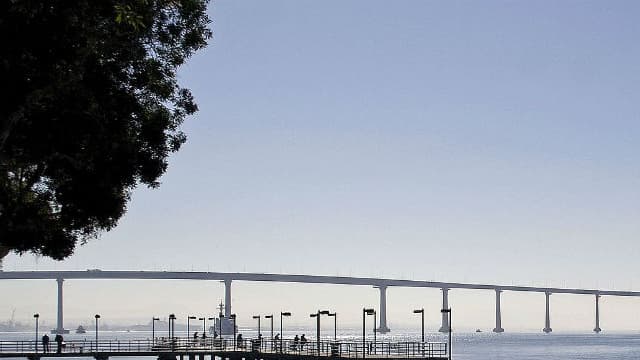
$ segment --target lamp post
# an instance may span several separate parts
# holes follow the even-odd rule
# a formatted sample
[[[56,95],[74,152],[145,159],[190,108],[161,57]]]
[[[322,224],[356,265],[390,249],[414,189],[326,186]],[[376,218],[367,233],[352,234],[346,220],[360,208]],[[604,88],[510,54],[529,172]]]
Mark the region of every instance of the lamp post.
[[[253,316],[253,319],[257,319],[258,321],[258,347],[261,351],[262,343],[261,327],[260,322],[261,316],[259,315],[255,315],[257,316]]]
[[[233,321],[233,336],[234,352],[236,349],[236,314],[230,314],[230,317]]]
[[[161,320],[157,317],[152,317],[152,344],[155,345],[155,322]]]
[[[366,317],[368,315],[372,315],[376,312],[375,311],[374,309],[369,309],[363,308],[363,314],[362,319],[363,323],[362,330],[363,358],[366,356],[366,327],[365,329]],[[375,325],[374,323],[374,327],[375,329]]]
[[[206,322],[207,318],[205,317],[201,317],[197,319],[200,321],[203,321],[203,334],[206,338]]]
[[[320,316],[323,315],[328,315],[330,312],[326,310],[322,311],[318,310],[316,314],[310,314],[310,317],[314,318],[315,316],[316,320],[316,343],[317,347],[316,351],[319,357],[320,351]]]
[[[418,313],[421,314],[421,333],[422,335],[421,339],[423,344],[425,340],[424,325],[424,308],[421,309],[417,310],[413,310],[413,313],[418,314]]]
[[[284,335],[283,330],[283,317],[287,317],[291,316],[291,312],[281,312],[280,317],[280,352],[284,351],[283,350],[283,339]]]
[[[447,308],[449,309],[443,309],[442,308],[441,313],[448,313],[448,320],[449,330],[448,345],[449,349],[448,350],[448,359],[451,360],[451,356],[452,336],[452,322],[451,324],[452,317],[452,313],[451,308]]]
[[[174,345],[175,347],[174,339],[175,329],[174,331],[175,321],[176,317],[175,314],[170,314],[169,317],[169,337],[171,344],[171,350],[174,351]]]
[[[338,340],[337,339],[337,313],[335,312],[333,313],[329,313],[328,316],[333,317],[334,317],[334,341]]]
[[[273,337],[274,339],[273,332],[273,314],[269,314],[271,315],[265,315],[264,318],[266,319],[270,319],[270,347],[272,351],[273,349]]]
[[[273,339],[273,314],[269,315],[265,315],[264,318],[266,319],[270,319],[270,336],[272,341]]]
[[[203,321],[203,335],[207,336],[205,335],[206,327],[206,317],[202,317],[198,318],[199,321]]]
[[[98,350],[98,322],[101,316],[98,314],[97,314],[93,317],[95,317],[95,329],[96,347],[96,353]]]
[[[39,327],[39,316],[41,316],[37,313],[32,316],[35,318],[35,352],[38,353],[38,343],[39,333],[38,335]]]
[[[374,353],[375,354],[377,350],[376,349],[377,339],[376,341],[377,331],[376,325],[377,323],[377,313],[374,309],[373,314],[374,319],[373,328],[374,341],[373,344],[372,349]]]
[[[170,314],[168,318],[168,338],[171,339],[171,318],[173,315],[174,314]]]
[[[253,319],[257,319],[258,321],[258,338],[262,337],[261,336],[261,327],[260,322],[261,316],[259,315],[255,315],[254,314]]]
[[[187,343],[190,338],[190,320],[194,320],[197,318],[194,316],[188,316],[187,319]]]

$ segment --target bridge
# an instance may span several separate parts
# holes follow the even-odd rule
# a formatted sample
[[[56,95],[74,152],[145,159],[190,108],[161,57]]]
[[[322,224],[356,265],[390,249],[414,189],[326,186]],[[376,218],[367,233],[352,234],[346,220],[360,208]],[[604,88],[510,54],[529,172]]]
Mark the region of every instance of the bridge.
[[[540,287],[444,282],[379,278],[282,274],[255,273],[211,272],[142,271],[141,271],[106,271],[94,269],[85,271],[0,271],[0,280],[22,280],[49,279],[57,281],[57,325],[55,332],[61,333],[65,331],[63,323],[63,285],[65,280],[74,279],[123,279],[188,280],[221,281],[225,284],[224,319],[230,319],[232,303],[231,297],[232,283],[236,281],[324,284],[370,286],[379,289],[378,332],[385,333],[390,331],[387,325],[386,306],[386,297],[387,289],[396,287],[429,288],[441,289],[442,295],[442,309],[448,308],[449,290],[456,289],[486,290],[495,292],[496,301],[495,306],[495,325],[494,332],[503,332],[501,321],[501,293],[507,291],[544,293],[546,298],[545,309],[545,326],[542,330],[547,333],[552,332],[550,313],[550,295],[555,294],[573,294],[593,296],[595,301],[595,323],[594,332],[600,332],[599,320],[600,316],[599,307],[599,299],[603,296],[630,297],[640,297],[640,292],[592,289]],[[439,331],[448,333],[449,327],[447,313],[442,313],[441,325]]]

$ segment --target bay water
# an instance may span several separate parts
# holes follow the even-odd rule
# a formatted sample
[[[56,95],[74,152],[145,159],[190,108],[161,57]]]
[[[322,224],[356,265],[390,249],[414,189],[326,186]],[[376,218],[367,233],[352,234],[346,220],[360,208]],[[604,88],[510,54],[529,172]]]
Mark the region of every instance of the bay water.
[[[640,359],[640,333],[563,333],[557,332],[549,334],[539,333],[503,333],[499,334],[485,332],[481,333],[453,333],[453,360],[534,360],[546,359],[551,360],[606,360]],[[115,340],[148,339],[152,337],[151,331],[101,331],[99,333],[100,340]],[[413,331],[394,330],[391,334],[377,336],[379,341],[419,341],[421,335]],[[33,340],[36,335],[32,332],[0,332],[0,341],[19,340]],[[338,333],[339,340],[348,341],[358,341],[361,337],[361,329],[346,329]],[[313,329],[293,329],[284,333],[286,339],[305,333],[311,342],[315,335]],[[65,340],[95,340],[95,333],[89,330],[84,334],[65,334]],[[446,342],[448,335],[437,333],[426,333],[427,341]],[[256,329],[239,329],[245,338],[255,337]],[[263,336],[270,337],[269,329],[262,329]],[[323,329],[323,335],[329,336],[332,331]],[[159,330],[155,336],[166,336],[163,331]],[[186,331],[181,335],[186,337]]]

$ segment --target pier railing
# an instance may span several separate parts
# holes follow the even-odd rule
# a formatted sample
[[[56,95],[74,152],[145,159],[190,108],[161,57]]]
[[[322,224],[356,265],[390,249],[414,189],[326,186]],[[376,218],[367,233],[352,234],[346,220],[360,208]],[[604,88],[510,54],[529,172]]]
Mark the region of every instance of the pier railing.
[[[333,341],[323,340],[319,342],[314,340],[303,342],[287,339],[278,340],[274,339],[244,339],[238,342],[231,339],[210,338],[204,339],[178,338],[156,338],[158,339],[104,340],[77,340],[65,341],[59,352],[67,354],[85,354],[89,356],[96,353],[101,353],[116,357],[118,353],[127,354],[152,354],[172,352],[180,353],[247,352],[256,352],[268,354],[284,354],[322,357],[365,358],[442,358],[447,356],[447,343],[439,342],[402,342],[368,341],[364,342],[355,340],[343,341]],[[39,342],[36,349],[36,341],[0,341],[0,354],[45,354],[43,343]],[[57,343],[50,342],[48,354],[57,353]]]

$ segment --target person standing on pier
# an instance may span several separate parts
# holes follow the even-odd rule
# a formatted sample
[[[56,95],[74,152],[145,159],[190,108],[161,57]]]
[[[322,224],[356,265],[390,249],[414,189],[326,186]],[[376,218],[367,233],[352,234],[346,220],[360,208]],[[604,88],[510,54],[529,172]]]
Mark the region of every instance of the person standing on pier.
[[[49,341],[50,340],[47,334],[44,334],[42,337],[43,352],[46,353],[50,352]]]
[[[55,351],[59,354],[61,353],[62,349],[63,338],[61,334],[57,334],[54,339],[54,340],[57,344],[57,351]]]
[[[305,334],[302,334],[301,338],[300,339],[300,347],[301,351],[304,350],[305,344],[306,346],[307,340]]]

